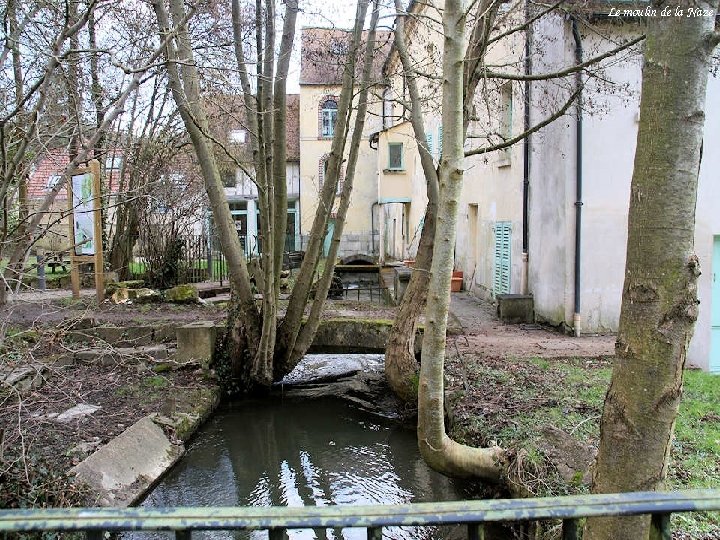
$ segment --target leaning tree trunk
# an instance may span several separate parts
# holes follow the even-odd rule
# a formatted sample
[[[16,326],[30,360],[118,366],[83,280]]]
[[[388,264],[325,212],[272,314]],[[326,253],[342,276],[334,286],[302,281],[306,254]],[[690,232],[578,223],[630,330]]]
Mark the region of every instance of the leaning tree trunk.
[[[429,272],[433,257],[433,248],[437,211],[437,202],[428,202],[412,275],[404,294],[394,320],[387,343],[384,366],[386,379],[391,389],[399,398],[407,403],[416,403],[418,395],[418,364],[415,354],[415,339],[419,317],[425,308],[430,278]]]
[[[675,421],[682,392],[682,380],[687,348],[697,315],[697,278],[700,272],[694,249],[695,207],[703,131],[705,97],[710,57],[718,36],[713,33],[714,17],[658,17],[649,18],[645,54],[639,127],[630,202],[626,270],[615,362],[601,422],[601,438],[593,482],[595,494],[660,489],[665,480]],[[626,518],[599,518],[587,520],[585,540],[614,539],[639,540],[649,538],[649,516]],[[718,2],[686,0],[679,3],[681,8],[718,8]],[[653,6],[659,13],[666,5],[675,8],[678,2],[654,1]]]
[[[447,0],[443,16],[444,35],[442,121],[445,137],[440,170],[440,195],[434,243],[435,247],[430,279],[418,394],[418,441],[422,456],[432,468],[453,477],[475,477],[498,481],[505,467],[504,452],[499,447],[485,448],[474,448],[457,443],[449,438],[444,429],[444,364],[448,310],[450,301],[450,285],[453,266],[459,196],[462,188],[464,160],[463,137],[463,78],[450,75],[463,72],[463,44],[465,36],[465,20],[462,0]]]
[[[431,154],[427,145],[426,134],[422,112],[422,103],[416,80],[417,75],[406,46],[404,9],[400,0],[395,0],[397,19],[395,35],[395,45],[399,54],[412,105],[410,112],[412,125],[426,182],[428,200],[415,262],[410,281],[402,299],[389,336],[384,363],[386,378],[390,387],[399,398],[408,403],[416,403],[418,391],[418,365],[415,355],[415,337],[418,319],[425,307],[430,277],[429,272],[433,257],[433,247],[436,223],[438,196],[438,175]]]

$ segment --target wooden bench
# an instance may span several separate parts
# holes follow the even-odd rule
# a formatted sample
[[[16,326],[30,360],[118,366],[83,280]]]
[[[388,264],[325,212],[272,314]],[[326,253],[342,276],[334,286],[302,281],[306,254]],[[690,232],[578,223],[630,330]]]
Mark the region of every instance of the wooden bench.
[[[63,272],[67,272],[67,268],[70,264],[69,261],[64,261],[64,252],[50,252],[45,255],[44,260],[44,265],[51,267],[51,273],[56,273],[56,268],[61,267]]]

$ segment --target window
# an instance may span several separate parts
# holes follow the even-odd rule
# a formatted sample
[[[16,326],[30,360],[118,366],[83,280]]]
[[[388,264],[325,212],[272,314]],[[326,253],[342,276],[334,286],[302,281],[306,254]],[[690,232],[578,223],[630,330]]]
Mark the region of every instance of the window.
[[[60,181],[62,177],[60,174],[53,174],[48,177],[47,184],[47,189],[50,190],[54,189]]]
[[[328,99],[323,102],[321,110],[321,136],[324,138],[332,138],[334,135],[334,129],[337,118],[338,106],[336,101],[332,99]]]
[[[232,188],[236,187],[237,181],[236,183],[236,178],[235,171],[222,171],[221,176],[222,182],[224,187],[228,188]]]
[[[105,162],[105,167],[107,171],[115,170],[119,170],[122,166],[122,157],[118,156],[107,156]]]
[[[388,169],[392,171],[399,171],[404,169],[403,154],[403,143],[388,143]]]
[[[242,144],[247,142],[247,131],[244,129],[234,129],[229,132],[229,138],[230,142],[237,144]]]
[[[333,55],[338,56],[347,56],[349,52],[347,43],[343,41],[333,41],[330,45],[330,50]]]

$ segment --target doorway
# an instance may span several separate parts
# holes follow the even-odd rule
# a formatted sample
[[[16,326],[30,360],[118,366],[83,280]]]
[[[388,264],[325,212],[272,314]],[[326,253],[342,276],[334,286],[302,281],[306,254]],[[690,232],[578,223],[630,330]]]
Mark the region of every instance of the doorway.
[[[720,373],[720,236],[715,236],[713,245],[712,274],[711,314],[711,333],[710,354],[709,371],[715,373]]]

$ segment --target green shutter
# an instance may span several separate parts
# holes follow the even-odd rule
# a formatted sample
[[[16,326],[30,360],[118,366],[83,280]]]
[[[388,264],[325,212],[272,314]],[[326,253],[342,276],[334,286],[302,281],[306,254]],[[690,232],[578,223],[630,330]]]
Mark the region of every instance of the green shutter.
[[[510,293],[511,277],[511,242],[512,238],[511,231],[511,222],[496,222],[494,229],[495,229],[494,275],[493,276],[493,291],[496,295]]]
[[[438,157],[439,159],[442,155],[443,145],[443,127],[439,125],[438,130]]]
[[[433,155],[433,136],[431,133],[427,133],[429,134],[426,134],[426,139],[427,149],[430,154]]]

